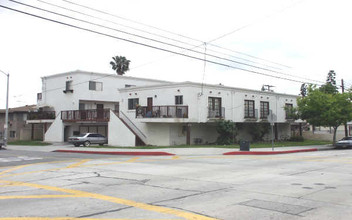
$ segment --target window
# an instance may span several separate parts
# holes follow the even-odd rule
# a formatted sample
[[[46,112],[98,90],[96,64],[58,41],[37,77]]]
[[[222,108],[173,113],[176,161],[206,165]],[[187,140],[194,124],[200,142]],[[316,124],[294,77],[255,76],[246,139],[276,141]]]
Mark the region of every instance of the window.
[[[15,138],[16,136],[16,131],[10,131],[10,138]]]
[[[72,82],[73,82],[71,79],[70,81],[66,81],[66,86],[64,91],[62,92],[67,93],[71,92],[72,94],[73,90],[73,87]]]
[[[100,91],[104,90],[103,89],[103,83],[101,82],[89,81],[89,90]]]
[[[182,95],[180,96],[175,96],[175,104],[178,105],[182,105],[183,103],[183,96]]]
[[[213,97],[208,97],[208,117],[210,118],[214,118],[223,117],[221,109],[222,109],[221,102],[221,98]]]
[[[125,88],[133,87],[137,86],[135,85],[125,84]]]
[[[255,118],[254,100],[245,100],[244,113],[244,117],[247,118]]]
[[[269,102],[260,102],[260,117],[263,119],[267,119],[267,118],[269,114]]]
[[[128,99],[128,109],[131,110],[136,109],[136,107],[139,103],[139,99],[138,98],[134,98],[132,99]]]
[[[37,93],[37,101],[41,101],[42,99],[42,93]]]
[[[293,119],[293,114],[292,116],[293,110],[293,104],[287,103],[285,105],[286,119]]]

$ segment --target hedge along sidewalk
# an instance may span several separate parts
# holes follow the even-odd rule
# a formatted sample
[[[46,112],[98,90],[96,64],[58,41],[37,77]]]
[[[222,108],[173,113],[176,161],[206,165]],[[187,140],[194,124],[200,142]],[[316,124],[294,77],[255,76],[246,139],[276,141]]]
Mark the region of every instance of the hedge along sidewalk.
[[[24,140],[21,140],[17,141],[12,141],[8,142],[8,145],[15,145],[32,146],[47,146],[52,145],[51,143],[40,141],[32,141]]]

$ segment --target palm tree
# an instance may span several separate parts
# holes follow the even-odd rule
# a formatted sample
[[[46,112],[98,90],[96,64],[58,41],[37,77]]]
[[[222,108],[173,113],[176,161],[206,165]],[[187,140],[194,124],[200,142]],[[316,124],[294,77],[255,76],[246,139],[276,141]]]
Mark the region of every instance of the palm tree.
[[[127,60],[126,57],[120,56],[116,56],[111,58],[114,60],[110,62],[111,65],[113,70],[115,70],[118,75],[124,75],[127,70],[128,72],[129,68],[130,60]]]

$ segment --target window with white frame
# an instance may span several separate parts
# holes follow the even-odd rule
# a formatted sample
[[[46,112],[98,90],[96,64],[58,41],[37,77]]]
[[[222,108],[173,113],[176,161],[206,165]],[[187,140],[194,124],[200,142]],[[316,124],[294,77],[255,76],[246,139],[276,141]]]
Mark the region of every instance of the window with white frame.
[[[89,90],[98,91],[102,91],[103,89],[103,84],[102,82],[90,81],[89,82]]]

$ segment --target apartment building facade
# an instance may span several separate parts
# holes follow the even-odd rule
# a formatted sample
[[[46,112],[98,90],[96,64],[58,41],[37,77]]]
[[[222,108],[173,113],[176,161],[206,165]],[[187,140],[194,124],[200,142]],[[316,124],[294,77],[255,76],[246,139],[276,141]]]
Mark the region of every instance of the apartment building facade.
[[[8,122],[8,141],[29,140],[43,140],[44,134],[45,133],[44,128],[45,124],[30,123],[26,123],[32,119],[37,118],[38,114],[36,105],[26,105],[18,107],[9,109]],[[0,139],[4,139],[4,134],[5,116],[6,110],[1,108],[0,113]],[[44,113],[48,115],[48,112]]]
[[[275,126],[275,137],[279,139],[290,135],[292,120],[287,118],[286,109],[296,106],[296,96],[291,95],[236,88],[219,85],[207,85],[189,82],[181,82],[177,83],[164,81],[78,71],[42,77],[42,93],[38,94],[38,103],[37,107],[43,111],[55,111],[55,117],[46,131],[44,137],[45,141],[58,142],[66,141],[69,136],[87,132],[96,132],[107,136],[109,145],[124,146],[133,146],[141,144],[150,145],[172,145],[210,143],[214,143],[218,135],[216,131],[216,120],[221,119],[230,120],[237,123],[268,123],[268,120],[273,119]],[[251,139],[250,135],[244,131],[240,131],[239,135],[241,139]],[[274,116],[268,119],[269,114]]]

